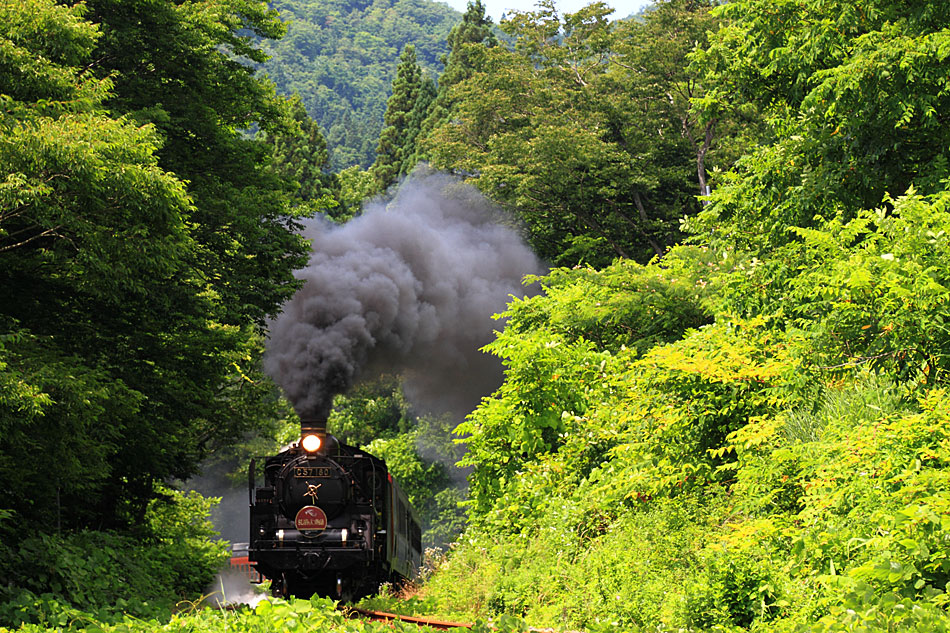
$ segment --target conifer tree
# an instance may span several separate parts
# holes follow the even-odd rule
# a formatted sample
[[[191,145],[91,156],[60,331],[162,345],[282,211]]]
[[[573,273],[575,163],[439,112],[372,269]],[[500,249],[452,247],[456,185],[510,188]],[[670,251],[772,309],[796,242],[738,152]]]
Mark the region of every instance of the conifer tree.
[[[292,133],[262,134],[263,139],[273,146],[273,159],[272,169],[283,179],[296,187],[292,202],[304,216],[314,212],[324,213],[336,219],[336,211],[339,205],[334,195],[335,185],[335,176],[325,172],[328,164],[328,154],[327,143],[317,123],[308,115],[300,98],[296,96],[290,100],[294,121],[299,128]]]
[[[394,182],[403,171],[404,164],[412,153],[415,139],[419,132],[418,101],[423,89],[422,71],[417,62],[414,45],[407,44],[401,55],[395,79],[392,86],[392,95],[387,102],[387,107],[384,117],[384,127],[380,135],[376,159],[372,171],[380,189],[384,189]]]
[[[274,147],[275,168],[284,176],[299,185],[294,197],[302,201],[318,200],[325,192],[323,171],[327,163],[327,145],[318,125],[307,114],[298,96],[291,100],[294,120],[300,127],[300,134],[284,134],[276,135],[269,139]]]
[[[471,76],[476,65],[469,46],[474,44],[489,47],[497,46],[497,40],[493,31],[493,25],[491,17],[485,15],[485,10],[481,0],[474,0],[469,2],[462,20],[450,33],[447,39],[450,53],[444,59],[445,70],[440,79],[440,94],[444,94],[447,88]]]
[[[423,121],[412,159],[413,164],[427,158],[424,142],[435,128],[448,120],[453,102],[450,93],[451,87],[472,76],[479,66],[476,46],[489,48],[498,45],[491,17],[485,15],[485,8],[480,0],[469,1],[463,20],[453,28],[448,37],[449,53],[441,59],[446,69],[439,78],[438,91]]]
[[[431,77],[424,76],[421,82],[420,89],[414,106],[409,117],[410,125],[406,148],[400,170],[400,175],[408,174],[422,158],[417,149],[418,143],[421,137],[422,128],[437,96],[437,88]]]

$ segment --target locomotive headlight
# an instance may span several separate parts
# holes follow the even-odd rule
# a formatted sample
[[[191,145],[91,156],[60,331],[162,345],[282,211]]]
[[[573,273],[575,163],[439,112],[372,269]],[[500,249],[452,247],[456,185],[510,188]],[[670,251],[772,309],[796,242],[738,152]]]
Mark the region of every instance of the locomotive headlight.
[[[322,440],[318,435],[312,434],[308,434],[303,437],[301,441],[302,447],[308,452],[315,452],[319,450],[322,444]]]

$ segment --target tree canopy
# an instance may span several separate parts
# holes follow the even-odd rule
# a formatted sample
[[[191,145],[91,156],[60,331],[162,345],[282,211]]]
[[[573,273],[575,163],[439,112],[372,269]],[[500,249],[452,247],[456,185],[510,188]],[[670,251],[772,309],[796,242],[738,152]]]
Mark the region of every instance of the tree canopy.
[[[942,190],[948,174],[950,130],[942,113],[950,108],[946,62],[948,55],[946,16],[928,1],[914,6],[884,2],[834,3],[795,2],[726,4],[718,10],[729,25],[718,33],[708,50],[696,52],[694,66],[714,88],[697,104],[706,116],[749,103],[766,114],[771,141],[744,157],[731,186],[721,191],[694,230],[733,236],[752,249],[770,248],[794,238],[788,227],[811,226],[833,216],[881,205],[888,194],[899,197],[912,186],[922,194]]]
[[[136,537],[112,535],[93,566],[142,583],[115,552],[154,544],[163,564],[148,568],[165,587],[191,585],[171,576],[210,572],[219,554],[197,516],[207,505],[160,484],[193,473],[200,458],[223,442],[263,427],[273,431],[289,413],[260,369],[262,325],[292,292],[307,246],[294,231],[297,217],[320,210],[345,222],[365,197],[392,183],[421,157],[468,180],[509,211],[554,270],[535,278],[538,294],[510,302],[486,351],[503,362],[506,380],[457,427],[458,445],[446,438],[450,419],[413,418],[395,381],[363,386],[338,398],[328,424],[338,434],[384,458],[435,526],[428,539],[456,534],[460,493],[432,453],[458,459],[469,476],[468,529],[411,604],[521,627],[503,616],[528,616],[533,624],[601,630],[844,631],[949,630],[950,456],[950,155],[950,16],[940,0],[897,3],[880,0],[661,0],[635,20],[614,21],[602,2],[562,15],[549,0],[504,19],[499,39],[477,0],[444,39],[445,71],[436,93],[428,80],[432,35],[393,45],[349,19],[358,14],[394,30],[417,4],[300,4],[288,11],[317,16],[280,52],[304,66],[338,21],[353,27],[334,54],[374,65],[388,55],[386,80],[346,64],[351,105],[335,102],[324,75],[288,103],[257,72],[265,57],[259,43],[285,29],[272,9],[246,0],[203,0],[193,3],[99,0],[68,6],[45,0],[0,5],[0,571],[0,619],[40,600],[30,593],[78,586],[74,572],[103,527],[121,527]],[[365,122],[355,103],[390,84],[375,164],[331,173],[335,143]],[[325,138],[303,106],[336,116]],[[109,595],[127,595],[112,581],[94,585]],[[73,601],[96,609],[101,603],[80,592]],[[441,13],[422,11],[437,32]]]
[[[416,60],[415,48],[408,44],[402,53],[384,117],[384,127],[381,133],[372,170],[380,190],[384,190],[400,176],[406,175],[414,166],[414,148],[424,119],[435,96],[435,86],[432,80],[424,75]]]
[[[685,68],[685,55],[703,40],[714,23],[707,2],[666,2],[642,22],[609,22],[610,8],[596,2],[575,13],[561,16],[552,2],[540,2],[537,11],[511,14],[500,26],[514,41],[514,47],[463,46],[470,68],[446,88],[452,111],[422,142],[433,165],[467,174],[484,193],[515,210],[525,223],[537,252],[555,263],[605,264],[617,256],[647,261],[680,240],[678,220],[699,210],[697,172],[706,178],[706,155],[718,138],[712,126],[700,128],[689,114],[690,99],[702,93],[697,78]]]
[[[3,5],[0,132],[0,267],[3,284],[0,398],[0,506],[16,511],[22,526],[70,528],[135,525],[156,493],[155,482],[188,477],[211,448],[252,428],[276,406],[276,395],[256,367],[261,350],[259,326],[296,287],[291,271],[302,262],[306,244],[296,234],[286,185],[267,168],[266,146],[240,132],[255,122],[275,128],[285,118],[286,107],[240,58],[262,60],[251,36],[280,33],[274,15],[256,3],[217,1],[190,4],[93,2],[69,8],[42,0]]]
[[[948,335],[950,188],[946,157],[950,18],[939,1],[915,3],[735,0],[713,9],[709,17],[721,25],[680,61],[698,87],[686,100],[674,89],[660,109],[681,121],[687,150],[700,159],[709,123],[723,136],[717,147],[727,171],[707,173],[715,184],[706,206],[684,222],[689,239],[646,266],[621,259],[606,267],[561,267],[540,280],[545,294],[509,304],[504,329],[487,348],[507,364],[505,383],[458,428],[470,450],[463,462],[472,467],[469,532],[423,593],[438,608],[468,600],[475,616],[523,613],[534,623],[597,629],[605,624],[626,630],[830,631],[930,631],[947,629],[948,457],[950,342]],[[480,155],[445,130],[478,179],[498,172],[517,183],[523,158],[513,155],[501,162],[494,144],[516,113],[534,141],[532,92],[542,88],[523,79],[550,65],[592,85],[582,67],[538,54],[564,26],[529,15],[524,18],[533,63],[497,65],[517,89],[505,90],[499,78],[489,96],[506,117],[492,117],[488,109],[461,122]],[[637,40],[612,65],[645,71],[669,41],[662,37],[649,56],[636,52]]]

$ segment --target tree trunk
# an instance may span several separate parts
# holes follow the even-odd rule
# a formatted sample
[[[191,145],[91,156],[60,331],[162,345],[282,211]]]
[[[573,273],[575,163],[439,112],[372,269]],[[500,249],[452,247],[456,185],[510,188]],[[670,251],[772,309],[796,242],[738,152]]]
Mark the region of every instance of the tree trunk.
[[[703,143],[697,150],[697,171],[700,190],[700,195],[708,195],[705,164],[705,158],[713,140],[716,118],[706,124]],[[703,206],[708,205],[708,201],[702,201]]]

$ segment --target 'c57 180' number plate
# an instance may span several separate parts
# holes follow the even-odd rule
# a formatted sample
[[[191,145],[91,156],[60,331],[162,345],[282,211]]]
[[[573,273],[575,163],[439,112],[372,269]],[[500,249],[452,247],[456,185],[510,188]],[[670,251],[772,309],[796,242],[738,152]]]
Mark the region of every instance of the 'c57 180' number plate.
[[[331,477],[331,469],[328,467],[294,467],[294,476],[297,478],[327,478]]]

